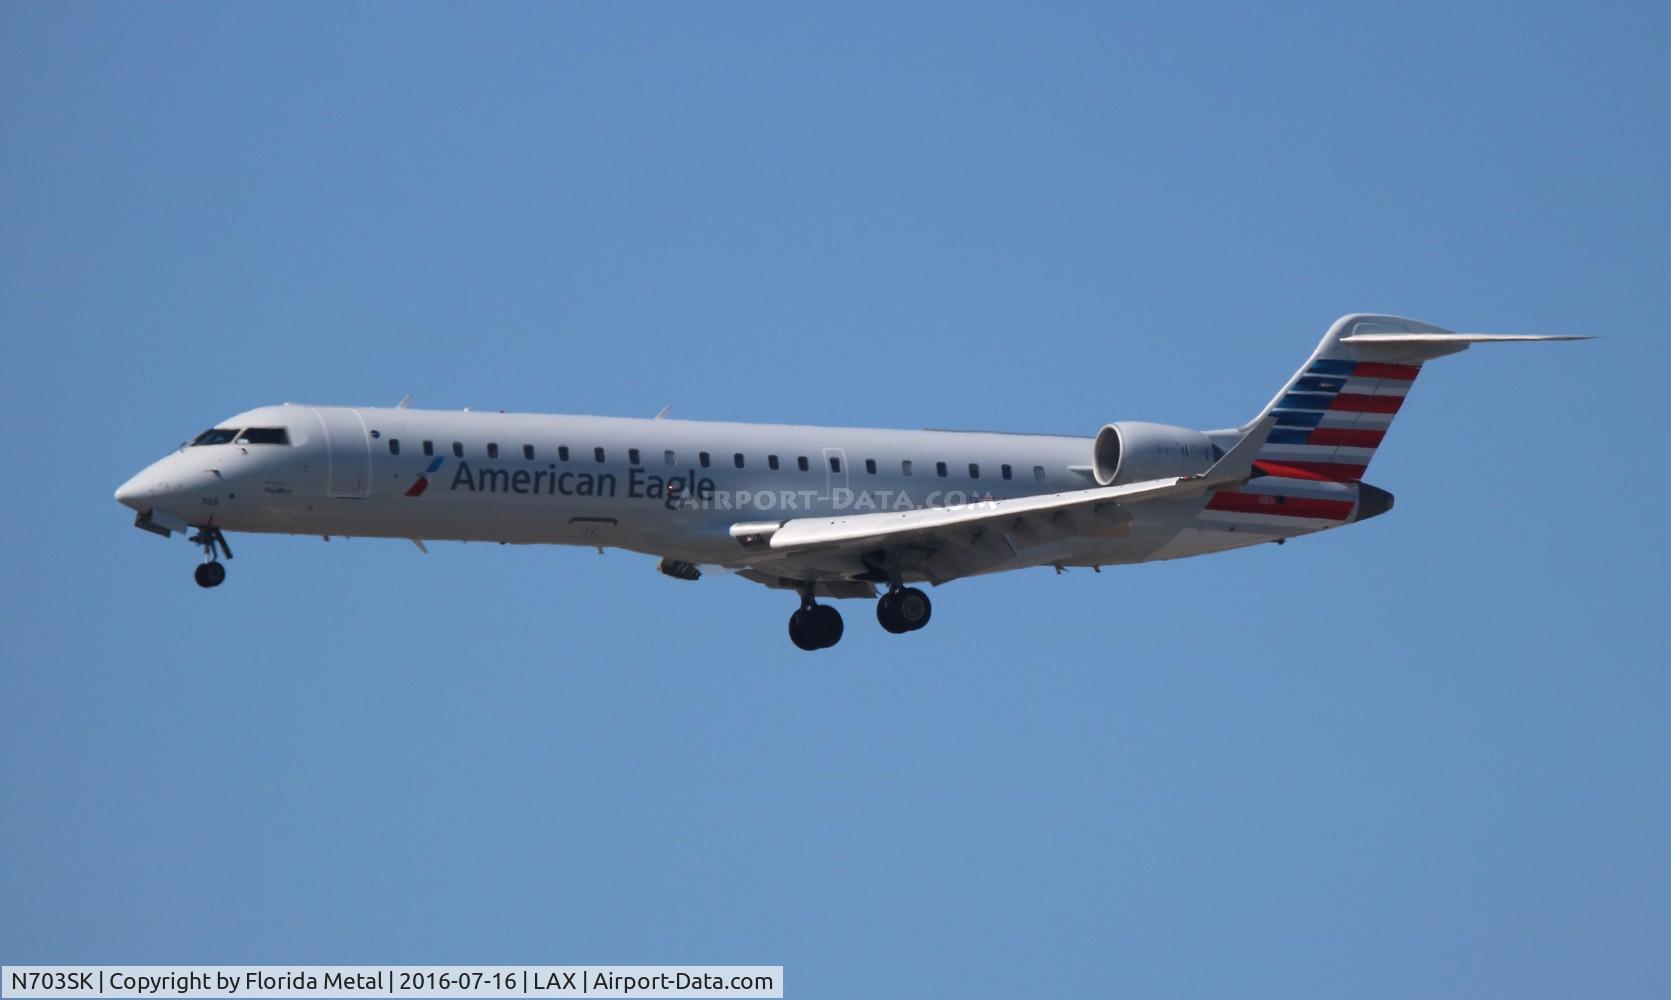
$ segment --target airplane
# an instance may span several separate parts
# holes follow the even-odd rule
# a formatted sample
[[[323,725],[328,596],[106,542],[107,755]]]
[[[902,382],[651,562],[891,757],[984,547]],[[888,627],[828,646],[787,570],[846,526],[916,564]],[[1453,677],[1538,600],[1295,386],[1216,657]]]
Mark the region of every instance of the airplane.
[[[435,540],[612,547],[657,556],[662,574],[694,582],[710,567],[799,595],[788,635],[801,650],[828,649],[843,637],[843,618],[827,599],[873,599],[881,628],[899,635],[927,626],[933,606],[920,585],[1031,567],[1100,567],[1197,556],[1302,536],[1374,518],[1393,507],[1393,495],[1362,478],[1423,364],[1480,343],[1591,339],[1579,336],[1459,333],[1395,315],[1352,314],[1335,321],[1310,357],[1251,422],[1236,428],[1206,431],[1130,420],[1106,424],[1092,437],[978,431],[898,430],[711,422],[562,415],[413,409],[298,405],[261,406],[222,421],[123,483],[114,498],[136,512],[135,526],[166,537],[179,532],[203,550],[194,578],[205,589],[224,582],[228,531],[409,539],[423,551]]]

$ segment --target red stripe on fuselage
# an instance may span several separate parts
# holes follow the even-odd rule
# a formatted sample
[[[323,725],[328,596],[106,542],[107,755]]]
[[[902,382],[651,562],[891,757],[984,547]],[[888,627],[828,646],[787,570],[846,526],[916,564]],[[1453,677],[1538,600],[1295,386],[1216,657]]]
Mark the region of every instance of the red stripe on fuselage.
[[[1222,491],[1214,495],[1207,505],[1209,510],[1256,514],[1266,514],[1343,521],[1349,517],[1354,507],[1353,501]]]
[[[426,477],[420,475],[419,477],[407,491],[404,495],[410,497],[415,497],[420,495],[424,492],[428,485],[428,481]]]

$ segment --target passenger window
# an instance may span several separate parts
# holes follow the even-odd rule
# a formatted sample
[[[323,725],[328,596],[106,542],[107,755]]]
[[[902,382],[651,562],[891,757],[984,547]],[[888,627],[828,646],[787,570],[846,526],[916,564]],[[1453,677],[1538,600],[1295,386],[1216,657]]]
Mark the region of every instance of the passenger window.
[[[570,453],[568,445],[560,445],[558,448],[558,456],[560,461],[567,462],[570,460]]]
[[[488,443],[486,450],[489,458],[497,458],[499,454],[499,448],[497,443]]]
[[[774,454],[772,455],[768,455],[767,460],[769,469],[775,471],[779,469],[779,457]]]
[[[1034,466],[1034,479],[1041,482],[1045,480],[1045,470],[1043,466]]]
[[[936,463],[936,472],[939,477],[944,478],[948,476],[948,470],[947,463],[941,461]]]
[[[604,463],[606,460],[604,447],[594,447],[594,453],[595,461],[598,463]]]
[[[877,462],[873,459],[866,459],[865,466],[867,474],[874,475],[877,473]]]
[[[839,474],[842,470],[841,465],[841,459],[837,456],[829,456],[829,463],[831,472]]]
[[[1005,480],[1011,480],[1013,477],[1013,470],[1011,464],[1003,464],[1001,467],[1001,477]]]
[[[432,440],[425,440],[422,444],[423,453],[426,457],[434,455],[434,444]]]
[[[745,461],[743,453],[736,453],[733,455],[735,468],[741,469],[745,467]]]
[[[629,460],[629,464],[636,466],[640,464],[640,451],[636,448],[630,448],[628,452]]]
[[[904,476],[910,476],[913,474],[912,467],[912,462],[909,460],[902,460],[901,465],[901,471]]]
[[[709,453],[705,451],[699,452],[699,463],[701,467],[706,468],[710,467],[711,462]]]
[[[391,455],[400,455],[400,444],[398,439],[391,437],[388,441],[388,447]]]
[[[454,456],[458,458],[462,458],[464,454],[464,449],[462,443],[456,441],[452,443],[452,451]]]
[[[534,460],[536,455],[534,446],[530,444],[524,444],[522,447],[522,451],[523,455],[526,460]]]
[[[676,455],[674,451],[670,449],[664,452],[665,464],[669,466],[676,465]]]
[[[236,444],[264,444],[289,445],[287,430],[283,428],[248,428],[237,435]]]
[[[979,465],[976,463],[970,463],[968,467],[969,471],[969,477],[972,479],[980,479],[980,474]]]
[[[798,469],[803,472],[809,471],[809,459],[805,456],[799,456],[797,460]]]

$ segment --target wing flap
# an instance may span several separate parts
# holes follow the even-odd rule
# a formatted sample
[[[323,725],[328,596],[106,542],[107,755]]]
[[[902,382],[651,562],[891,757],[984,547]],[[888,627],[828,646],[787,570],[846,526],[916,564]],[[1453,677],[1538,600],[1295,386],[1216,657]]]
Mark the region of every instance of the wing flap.
[[[962,507],[925,508],[898,512],[881,512],[840,517],[794,519],[786,522],[769,536],[769,547],[774,550],[828,545],[921,532],[930,532],[998,518],[1005,518],[1058,510],[1085,504],[1109,502],[1130,502],[1175,492],[1190,479],[1173,478],[1112,487],[1107,487],[986,502],[978,502]]]

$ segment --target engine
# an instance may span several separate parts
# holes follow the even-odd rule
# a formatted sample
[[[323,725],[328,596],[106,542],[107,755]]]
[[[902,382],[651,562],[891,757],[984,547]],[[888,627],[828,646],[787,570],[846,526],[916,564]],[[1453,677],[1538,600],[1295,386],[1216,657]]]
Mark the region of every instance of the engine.
[[[1217,453],[1211,441],[1201,432],[1185,428],[1141,422],[1118,422],[1104,426],[1096,437],[1093,450],[1093,471],[1098,485],[1120,485],[1154,479],[1194,475],[1205,471],[1216,461]]]

